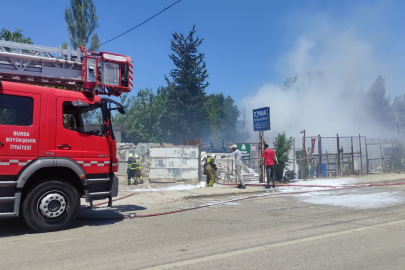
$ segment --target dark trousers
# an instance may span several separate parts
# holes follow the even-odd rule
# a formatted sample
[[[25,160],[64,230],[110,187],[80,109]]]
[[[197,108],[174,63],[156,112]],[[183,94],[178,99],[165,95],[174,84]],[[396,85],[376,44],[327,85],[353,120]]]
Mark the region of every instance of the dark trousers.
[[[130,179],[135,177],[135,174],[136,170],[132,169],[133,170],[129,169],[127,170],[128,176],[128,181],[130,181]]]
[[[272,180],[273,188],[275,188],[275,184],[274,171],[274,165],[270,165],[266,166],[267,183],[267,185],[270,185],[270,179]]]

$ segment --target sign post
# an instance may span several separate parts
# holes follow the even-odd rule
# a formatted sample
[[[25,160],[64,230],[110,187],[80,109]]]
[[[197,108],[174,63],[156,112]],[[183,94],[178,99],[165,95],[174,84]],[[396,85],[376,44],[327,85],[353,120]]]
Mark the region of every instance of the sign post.
[[[253,110],[253,117],[254,131],[261,131],[270,130],[270,108],[268,107],[264,107],[262,108],[261,108]]]
[[[254,131],[259,131],[259,145],[260,165],[263,164],[263,157],[262,157],[264,149],[264,131],[266,130],[270,130],[270,108],[268,107],[265,107],[253,110],[253,119]],[[262,183],[266,181],[264,181],[265,173],[265,166],[258,167],[262,168],[260,170],[259,182]]]

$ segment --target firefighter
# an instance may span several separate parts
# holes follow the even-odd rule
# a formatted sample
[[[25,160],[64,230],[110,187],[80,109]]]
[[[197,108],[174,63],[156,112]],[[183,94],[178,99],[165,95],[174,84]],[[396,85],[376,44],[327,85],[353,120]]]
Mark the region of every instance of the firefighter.
[[[129,153],[128,158],[127,164],[128,166],[127,170],[128,178],[128,185],[132,184],[131,183],[131,179],[135,177],[136,167],[136,160],[134,159],[134,155],[131,153]],[[135,181],[134,179],[134,183],[135,185]]]
[[[206,187],[213,187],[215,180],[215,172],[217,169],[215,161],[216,156],[217,155],[213,154],[207,157],[204,164],[204,173],[206,176]]]
[[[135,183],[133,184],[143,184],[144,181],[143,181],[141,173],[142,173],[142,164],[140,159],[138,155],[136,153],[135,158],[136,162],[136,166]]]

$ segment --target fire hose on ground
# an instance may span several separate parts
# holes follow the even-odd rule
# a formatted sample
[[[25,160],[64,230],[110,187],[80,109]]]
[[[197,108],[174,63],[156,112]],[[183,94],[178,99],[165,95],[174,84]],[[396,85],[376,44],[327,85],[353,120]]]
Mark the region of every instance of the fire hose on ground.
[[[398,182],[396,183],[377,183],[373,184],[353,185],[338,186],[328,185],[309,185],[287,184],[277,184],[277,186],[298,187],[311,187],[324,188],[326,189],[312,190],[299,191],[287,192],[271,192],[263,194],[259,194],[245,197],[239,198],[213,203],[206,204],[187,208],[164,212],[158,213],[139,215],[132,213],[131,214],[114,217],[80,217],[77,219],[94,220],[118,220],[130,218],[132,219],[136,217],[139,218],[158,216],[176,213],[204,208],[233,202],[243,200],[264,197],[268,196],[285,195],[327,191],[334,190],[340,190],[356,188],[360,188],[378,186],[386,186],[401,185],[405,185],[405,182]],[[112,200],[114,201],[122,200],[138,193],[133,193],[116,199]],[[265,186],[265,184],[245,184],[248,186]],[[97,206],[109,203],[108,201],[93,205]],[[82,210],[90,208],[90,206],[87,206],[79,209]],[[233,186],[237,184],[219,184],[222,185]]]

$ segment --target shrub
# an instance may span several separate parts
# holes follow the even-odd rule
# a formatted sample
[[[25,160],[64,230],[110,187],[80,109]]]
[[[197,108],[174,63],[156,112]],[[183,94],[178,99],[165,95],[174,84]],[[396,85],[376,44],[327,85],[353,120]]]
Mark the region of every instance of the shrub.
[[[277,137],[275,139],[273,143],[274,147],[274,149],[278,162],[278,166],[276,163],[275,168],[275,172],[276,180],[278,181],[282,180],[284,170],[286,166],[290,164],[289,157],[289,153],[293,143],[293,141],[292,137],[288,138],[286,137],[285,133],[280,134],[280,132]]]

